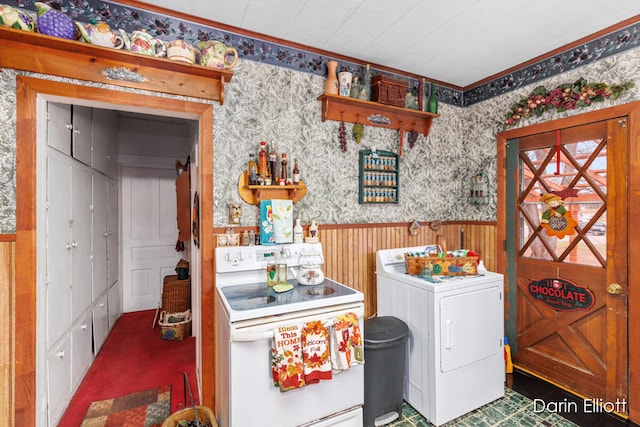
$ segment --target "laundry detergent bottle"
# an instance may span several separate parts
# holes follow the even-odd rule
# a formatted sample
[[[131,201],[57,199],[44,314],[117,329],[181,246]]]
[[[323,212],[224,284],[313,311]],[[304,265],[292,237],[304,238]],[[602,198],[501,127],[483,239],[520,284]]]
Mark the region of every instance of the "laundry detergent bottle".
[[[505,335],[504,340],[504,349],[505,367],[506,373],[513,373],[513,366],[511,354],[511,350],[508,339]]]

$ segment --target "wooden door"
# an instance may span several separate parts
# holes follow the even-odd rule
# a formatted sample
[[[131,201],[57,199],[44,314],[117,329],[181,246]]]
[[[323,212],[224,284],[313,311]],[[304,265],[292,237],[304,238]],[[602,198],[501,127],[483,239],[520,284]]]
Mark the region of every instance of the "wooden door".
[[[176,217],[175,169],[131,168],[122,168],[122,243],[123,311],[127,312],[153,309],[157,307],[160,300],[164,276],[175,274],[175,268],[181,254],[175,250],[178,235]]]
[[[517,181],[515,191],[514,227],[516,243],[515,269],[516,285],[516,351],[513,359],[517,366],[558,384],[584,397],[601,399],[605,402],[615,402],[617,398],[627,400],[628,392],[627,374],[628,354],[626,305],[627,301],[627,119],[614,119],[528,136],[511,142],[506,156],[512,160],[517,155]],[[543,194],[555,194],[562,197],[565,210],[555,210],[549,225],[555,224],[549,231],[541,225],[544,211],[549,207],[540,201]],[[558,230],[568,231],[571,217],[576,223],[574,232],[560,238]],[[627,406],[615,408],[624,415]]]

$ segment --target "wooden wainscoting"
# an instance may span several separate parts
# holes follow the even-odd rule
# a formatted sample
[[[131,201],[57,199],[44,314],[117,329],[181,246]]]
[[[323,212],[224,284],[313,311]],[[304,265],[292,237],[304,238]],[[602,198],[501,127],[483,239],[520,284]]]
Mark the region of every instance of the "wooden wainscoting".
[[[365,296],[365,317],[375,315],[377,310],[376,287],[376,252],[381,249],[386,249],[434,244],[438,234],[445,237],[448,249],[457,249],[461,247],[464,233],[464,248],[478,252],[488,270],[495,271],[496,247],[496,227],[494,222],[443,223],[438,231],[432,230],[428,224],[423,224],[417,236],[410,236],[408,223],[340,225],[321,225],[318,232],[325,256],[324,272],[326,276],[363,292]]]
[[[3,331],[0,335],[0,397],[0,417],[4,425],[14,426],[14,401],[15,392],[14,383],[15,361],[15,321],[14,317],[15,307],[14,299],[15,285],[15,235],[0,235],[0,325],[3,325]]]
[[[496,238],[497,231],[495,222],[443,222],[437,232],[432,230],[429,223],[422,223],[417,236],[411,236],[409,232],[410,223],[320,225],[318,235],[323,247],[325,258],[324,272],[326,276],[363,292],[365,296],[365,314],[368,318],[377,312],[376,289],[376,252],[381,249],[386,249],[435,244],[437,235],[442,235],[446,240],[448,249],[458,249],[462,247],[479,253],[488,271],[496,271],[496,259],[497,255]],[[226,228],[214,228],[214,234],[224,233]],[[236,232],[241,232],[248,228],[239,228]]]

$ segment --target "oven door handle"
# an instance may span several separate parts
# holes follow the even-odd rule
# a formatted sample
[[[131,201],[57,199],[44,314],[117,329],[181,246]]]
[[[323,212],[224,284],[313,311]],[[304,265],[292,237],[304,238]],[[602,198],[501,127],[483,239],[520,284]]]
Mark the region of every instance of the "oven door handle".
[[[252,342],[267,339],[273,338],[274,334],[273,329],[268,330],[253,332],[248,331],[244,332],[240,332],[236,331],[231,334],[230,339],[231,342]],[[357,309],[353,311],[359,319],[363,318],[364,314],[364,309]],[[328,327],[332,326],[335,319],[336,318],[332,317],[324,321],[324,325]],[[360,322],[360,328],[363,328],[362,322]]]
[[[269,331],[255,332],[234,332],[231,336],[231,342],[250,342],[259,341],[265,339],[273,338],[274,336],[273,330],[267,330]]]

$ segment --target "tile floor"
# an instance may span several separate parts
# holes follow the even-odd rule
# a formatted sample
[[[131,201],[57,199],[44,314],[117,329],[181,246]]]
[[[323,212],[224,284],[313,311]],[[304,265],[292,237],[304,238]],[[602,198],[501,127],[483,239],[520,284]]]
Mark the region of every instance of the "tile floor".
[[[509,374],[504,398],[497,400],[446,424],[449,427],[488,427],[492,426],[509,427],[568,427],[572,426],[589,427],[639,427],[638,425],[610,414],[605,413],[593,414],[586,414],[582,412],[583,401],[575,396],[552,385],[522,372],[517,371],[513,374]],[[433,425],[405,402],[403,406],[403,418],[388,425],[388,427],[427,427]],[[575,401],[578,411],[566,413],[543,411],[533,411],[533,399],[540,399],[546,402],[556,402]]]

